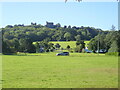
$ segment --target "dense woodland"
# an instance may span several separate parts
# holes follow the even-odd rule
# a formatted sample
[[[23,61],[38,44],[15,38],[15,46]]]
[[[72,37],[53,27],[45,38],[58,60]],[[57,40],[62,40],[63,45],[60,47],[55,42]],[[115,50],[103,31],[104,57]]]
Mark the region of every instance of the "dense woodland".
[[[93,27],[83,27],[85,26],[77,27],[75,26],[71,27],[70,25],[68,26],[61,27],[61,25],[59,23],[55,25],[55,27],[50,28],[46,25],[44,26],[40,24],[32,23],[30,24],[32,25],[26,25],[22,24],[11,26],[13,25],[8,25],[4,28],[1,28],[2,32],[3,40],[2,47],[3,45],[3,53],[8,53],[23,52],[27,52],[32,53],[36,52],[38,48],[44,47],[46,50],[47,51],[52,51],[57,47],[54,47],[54,45],[50,43],[47,42],[52,41],[77,41],[76,45],[76,49],[78,47],[82,49],[84,48],[84,41],[86,40],[90,40],[89,47],[90,50],[93,50],[94,53],[97,49],[98,51],[98,42],[99,44],[99,50],[102,49],[106,50],[106,52],[118,52],[118,50],[119,44],[118,44],[120,40],[118,40],[120,35],[120,33],[119,32],[114,30],[110,31],[106,31],[99,29],[97,29]],[[33,46],[33,42],[38,42],[34,45]]]
[[[49,28],[45,26],[33,24],[27,26],[21,25],[15,25],[13,26],[9,25],[4,28],[2,28],[3,34],[3,39],[6,40],[6,39],[8,40],[17,39],[26,38],[30,38],[33,42],[37,41],[41,41],[48,38],[52,41],[75,41],[80,34],[81,39],[84,40],[90,40],[90,39],[95,37],[98,33],[98,32],[103,30],[99,29],[96,29],[92,27],[82,27],[84,26],[78,27],[73,26],[75,27],[68,26],[60,27],[58,26],[57,28],[57,26],[53,28]]]
[[[109,33],[105,34],[104,33],[100,33],[96,36],[90,40],[89,47],[89,49],[93,50],[93,52],[94,52],[99,49],[100,50],[100,49],[105,50],[105,52],[111,53],[112,54],[116,54],[116,52],[120,52],[120,30],[118,31],[109,31]],[[99,44],[99,48],[98,47]]]

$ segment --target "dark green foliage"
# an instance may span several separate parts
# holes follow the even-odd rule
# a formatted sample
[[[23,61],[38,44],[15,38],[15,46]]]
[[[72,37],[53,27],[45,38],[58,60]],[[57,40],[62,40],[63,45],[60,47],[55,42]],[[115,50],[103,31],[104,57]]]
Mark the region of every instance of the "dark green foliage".
[[[82,52],[81,47],[80,49],[80,45],[77,45],[74,51],[76,52],[80,52],[78,53]]]
[[[62,46],[58,43],[56,43],[55,47],[58,48],[60,48]]]
[[[81,40],[81,36],[80,35],[76,35],[78,36],[75,36],[76,41],[80,41]]]
[[[61,26],[59,23],[54,26],[56,27],[51,28],[45,27],[47,26],[43,26],[39,24],[37,24],[32,22],[31,25],[29,25],[25,26],[24,24],[20,24],[12,26],[13,25],[8,25],[4,28],[0,28],[2,29],[3,40],[6,44],[9,49],[7,50],[10,52],[31,52],[39,52],[39,48],[43,47],[45,50],[50,51],[48,50],[54,51],[54,47],[48,44],[49,41],[73,41],[78,40],[76,41],[85,40],[90,40],[90,39],[95,37],[98,33],[99,30],[100,32],[100,29],[96,29],[92,27],[82,27],[84,26],[79,27],[73,26],[74,27],[69,26],[71,25],[62,27]],[[33,44],[32,46],[32,42],[36,42],[37,41],[41,41],[40,43],[34,46]],[[58,48],[60,48],[59,44],[57,47]],[[101,30],[101,32],[105,32],[103,31]],[[108,33],[107,30],[106,33]],[[82,47],[84,46],[79,46]]]
[[[116,42],[117,44],[118,50],[118,54],[120,57],[120,29],[117,34]]]
[[[70,46],[68,44],[67,47],[68,51],[70,48]]]
[[[31,53],[35,53],[36,51],[35,47],[32,43],[31,39],[27,38],[23,39],[20,39],[19,44],[20,42],[20,52],[26,52]]]
[[[82,52],[83,49],[85,49],[85,44],[83,40],[79,41],[77,41],[76,44],[75,52]]]
[[[118,48],[117,41],[113,41],[109,50],[107,51],[110,52],[118,52]]]
[[[54,44],[52,43],[47,42],[47,40],[42,40],[44,41],[36,42],[35,45],[36,49],[36,53],[49,52],[53,52],[55,49]]]
[[[40,51],[40,46],[38,42],[35,43],[36,53],[39,53]]]
[[[117,54],[114,52],[119,52],[120,42],[120,32],[118,31],[110,31],[110,32],[106,34],[104,33],[100,33],[94,38],[90,40],[89,46],[89,50],[92,50],[94,52],[98,50],[102,50],[101,49],[111,54]]]
[[[117,52],[107,52],[105,55],[117,56],[120,54]]]
[[[65,41],[70,41],[72,35],[68,32],[67,31],[64,35],[64,38],[67,40]]]
[[[84,46],[85,44],[83,40],[79,40],[81,41],[76,41],[76,45],[78,45],[82,44]],[[82,47],[84,48],[86,47]]]
[[[2,44],[2,53],[4,54],[8,54],[13,53],[10,48],[8,44],[7,45],[6,41],[3,41]]]
[[[20,46],[19,42],[17,38],[12,39],[11,41],[13,45],[12,47],[13,47],[15,52],[19,51],[19,46]]]
[[[15,38],[11,40],[3,40],[2,45],[2,49],[3,49],[2,53],[5,54],[7,54],[19,52],[31,53],[35,53],[36,49],[34,45],[32,43],[30,39],[26,38],[18,40],[18,39]]]
[[[89,50],[92,50],[95,54],[95,52],[98,48],[97,47],[98,41],[94,38],[90,40],[89,47],[88,45]]]
[[[55,49],[54,44],[52,43],[48,43],[50,53],[51,51],[52,53]]]
[[[26,26],[22,24],[16,25],[13,26],[9,25],[4,28],[2,28],[3,36],[4,41],[6,39],[10,40],[16,38],[19,40],[21,38],[29,38],[33,41],[31,42],[40,41],[41,41],[47,38],[48,38],[52,41],[67,41],[65,40],[75,41],[76,39],[79,40],[79,35],[80,37],[80,39],[83,40],[90,40],[90,39],[95,37],[98,33],[98,29],[97,29],[90,27],[74,27],[76,26],[72,27],[70,26],[66,27],[68,26],[61,27],[61,25],[59,23],[55,25],[58,27],[54,28],[49,28],[45,26],[43,26],[39,24],[38,25],[35,23],[31,23],[31,25]]]
[[[86,47],[85,46],[84,40],[80,45],[81,50],[82,49]]]

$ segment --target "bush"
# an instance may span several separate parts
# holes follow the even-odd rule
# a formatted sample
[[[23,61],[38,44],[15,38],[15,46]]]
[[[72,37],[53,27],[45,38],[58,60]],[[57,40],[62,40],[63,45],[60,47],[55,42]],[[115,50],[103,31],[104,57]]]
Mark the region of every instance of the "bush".
[[[63,46],[62,48],[61,46],[61,50],[64,50]]]
[[[73,51],[69,51],[72,53],[73,53]]]
[[[119,54],[119,52],[109,52],[104,55],[109,55],[118,56]]]

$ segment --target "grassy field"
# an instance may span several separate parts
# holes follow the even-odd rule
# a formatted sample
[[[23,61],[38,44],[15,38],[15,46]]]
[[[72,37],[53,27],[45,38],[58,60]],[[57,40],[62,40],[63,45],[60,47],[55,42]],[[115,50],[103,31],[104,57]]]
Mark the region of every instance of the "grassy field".
[[[66,49],[67,45],[70,45],[71,48],[75,48],[76,46],[76,41],[51,41],[48,43],[53,43],[55,45],[57,43],[58,43],[62,46],[60,47]],[[87,47],[89,42],[91,41],[85,41],[85,46]],[[35,42],[32,43],[35,44]]]
[[[3,88],[117,88],[118,82],[118,58],[114,56],[109,56],[93,54],[92,53],[90,54],[84,53],[86,54],[74,53],[70,53],[70,56],[58,56],[54,55],[56,54],[55,52],[53,53],[33,54],[29,54],[26,56],[5,55],[3,55],[3,78],[2,82],[3,84]]]
[[[61,47],[65,49],[67,46],[68,45],[70,45],[71,48],[75,48],[76,46],[76,41],[57,41],[59,42],[55,41],[51,41],[53,42],[49,42],[54,44],[58,43],[62,46]],[[85,46],[87,47],[89,42],[90,41],[85,41]]]

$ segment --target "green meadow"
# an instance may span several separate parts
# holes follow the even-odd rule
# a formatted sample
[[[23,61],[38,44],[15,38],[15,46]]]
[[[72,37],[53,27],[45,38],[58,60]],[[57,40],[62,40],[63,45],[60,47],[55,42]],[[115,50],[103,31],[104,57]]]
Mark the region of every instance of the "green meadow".
[[[53,41],[49,43],[53,43],[54,45],[58,43],[62,46],[60,47],[66,49],[66,48],[68,45],[72,48],[75,48],[76,46],[76,41]]]
[[[57,41],[52,41],[49,43],[53,43],[55,45],[57,43],[58,43],[62,46],[60,47],[66,49],[66,48],[68,44],[71,48],[75,48],[76,46],[76,41],[61,41],[55,42]],[[85,46],[87,47],[89,42],[91,41],[85,41]]]
[[[3,75],[2,80],[3,88],[117,88],[118,86],[118,57],[112,56],[107,56],[103,54],[99,54],[87,53],[70,53],[70,56],[56,56],[56,53],[58,52],[53,52],[51,53],[45,53],[39,54],[41,53],[35,54],[27,54],[25,55],[24,53],[19,55],[3,55],[2,57]]]
[[[71,48],[75,48],[76,46],[76,41],[51,41],[49,42],[54,44],[54,45],[58,43],[62,46],[60,47],[66,49],[67,45],[70,45]],[[85,41],[85,46],[87,47],[90,41]],[[35,44],[35,42],[32,43]]]

